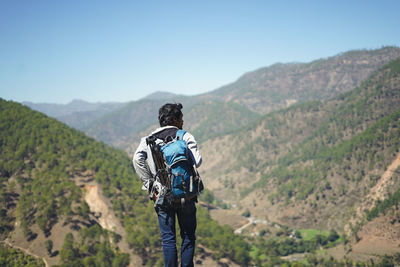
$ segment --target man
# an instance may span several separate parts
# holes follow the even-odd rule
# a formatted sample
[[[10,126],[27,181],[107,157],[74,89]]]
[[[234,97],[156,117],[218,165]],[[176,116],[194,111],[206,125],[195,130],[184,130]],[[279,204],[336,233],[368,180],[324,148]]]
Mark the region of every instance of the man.
[[[155,205],[155,209],[158,217],[162,240],[163,251],[165,266],[177,266],[177,253],[176,242],[175,219],[177,216],[180,229],[180,234],[182,239],[181,252],[181,266],[194,266],[193,261],[195,245],[196,215],[196,209],[195,202],[198,202],[196,197],[181,202],[163,203],[157,201],[163,197],[158,196]],[[170,136],[175,137],[177,131],[183,127],[183,123],[182,104],[173,104],[167,103],[160,108],[158,118],[160,127],[149,135],[154,136],[160,139],[164,139]],[[149,154],[146,141],[147,137],[143,137],[133,157],[133,164],[136,171],[143,183],[142,189],[152,193],[154,176],[151,171],[147,162],[151,157]],[[201,165],[202,159],[194,137],[190,133],[186,132],[183,136],[183,140],[186,141],[190,156],[193,163],[197,168]]]

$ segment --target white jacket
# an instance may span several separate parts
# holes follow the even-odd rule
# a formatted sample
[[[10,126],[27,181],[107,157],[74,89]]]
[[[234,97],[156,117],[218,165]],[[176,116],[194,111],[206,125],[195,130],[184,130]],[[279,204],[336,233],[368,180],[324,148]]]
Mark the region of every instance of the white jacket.
[[[142,189],[148,191],[149,181],[153,176],[149,168],[149,164],[147,162],[148,157],[147,154],[148,153],[147,148],[146,139],[148,136],[144,136],[146,137],[141,138],[141,141],[133,156],[133,165],[137,174],[138,174],[141,179],[143,184]],[[202,162],[202,158],[199,151],[197,144],[194,137],[190,133],[186,132],[183,137],[183,140],[185,140],[190,151],[192,160],[196,167],[200,166]],[[152,132],[149,136],[154,134],[162,131],[168,128],[178,128],[174,126],[165,126],[159,128]]]

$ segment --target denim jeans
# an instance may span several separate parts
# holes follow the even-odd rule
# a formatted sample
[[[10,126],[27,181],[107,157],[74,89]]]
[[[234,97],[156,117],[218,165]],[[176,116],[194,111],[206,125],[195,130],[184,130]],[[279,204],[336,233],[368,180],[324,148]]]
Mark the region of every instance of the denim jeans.
[[[177,255],[175,222],[177,216],[178,222],[180,229],[180,235],[182,239],[181,252],[181,266],[186,267],[194,266],[193,260],[195,247],[195,232],[197,224],[196,219],[196,209],[195,202],[193,200],[183,205],[179,204],[175,204],[171,207],[162,207],[156,206],[155,209],[158,215],[159,225],[161,231],[164,261],[166,267],[178,267]]]

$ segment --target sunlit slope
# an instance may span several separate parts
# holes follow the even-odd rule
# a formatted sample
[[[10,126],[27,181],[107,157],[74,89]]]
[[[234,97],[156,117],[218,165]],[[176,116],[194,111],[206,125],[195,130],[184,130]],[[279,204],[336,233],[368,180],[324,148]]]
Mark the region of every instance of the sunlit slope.
[[[91,245],[105,246],[110,254],[108,261],[112,263],[126,257],[116,250],[118,243],[111,243],[105,240],[101,243],[101,238],[112,234],[105,230],[100,228],[95,216],[91,213],[87,204],[84,200],[85,191],[77,185],[79,179],[83,177],[88,181],[92,181],[100,184],[105,195],[116,202],[124,200],[117,196],[123,188],[129,189],[129,199],[125,196],[125,201],[130,201],[132,206],[137,206],[137,209],[145,211],[146,207],[140,204],[147,199],[140,191],[140,184],[132,169],[130,161],[123,152],[107,146],[44,115],[16,103],[0,100],[1,149],[2,205],[6,212],[2,213],[1,228],[3,232],[3,238],[7,237],[21,247],[31,247],[42,256],[46,255],[45,242],[51,240],[54,245],[54,251],[58,251],[57,256],[63,262],[79,261],[89,257],[95,257],[102,250],[96,249],[88,251],[84,248],[72,258],[68,256],[68,251],[63,250],[63,241],[66,233],[71,232],[75,237],[79,236],[83,238],[82,245]],[[125,226],[127,233],[135,224]],[[116,213],[121,212],[115,209]]]
[[[236,81],[211,92],[204,94],[203,97],[235,102],[253,111],[263,114],[286,107],[294,103],[299,103],[312,100],[318,100],[329,99],[339,94],[350,91],[357,86],[373,72],[382,66],[399,57],[400,57],[400,49],[396,47],[384,47],[384,48],[373,50],[356,50],[343,53],[327,58],[313,61],[309,63],[300,63],[276,64],[269,67],[265,67],[245,74]]]
[[[399,126],[400,106],[400,60],[396,60],[380,69],[358,87],[349,92],[327,101],[308,102],[269,114],[239,131],[207,141],[202,146],[205,164],[203,175],[218,197],[223,198],[234,204],[242,196],[242,206],[250,209],[259,216],[267,216],[298,227],[309,226],[324,228],[342,227],[351,215],[353,208],[362,203],[363,198],[384,172],[386,167],[394,160],[399,152],[400,142]]]
[[[70,265],[106,263],[106,265],[125,266],[131,259],[139,257],[141,261],[133,263],[153,265],[162,262],[161,243],[157,221],[152,203],[141,189],[141,183],[133,170],[131,160],[124,152],[103,144],[57,121],[14,102],[0,100],[0,140],[1,214],[0,227],[1,240],[7,239],[9,243],[28,249],[41,257],[46,258],[51,264],[62,263]],[[243,264],[249,261],[249,247],[240,237],[236,237],[231,229],[219,226],[215,221],[211,220],[206,210],[199,208],[198,244],[214,252],[205,256],[200,251],[197,256],[217,260],[221,258]],[[102,190],[96,194],[98,200],[109,205],[106,210],[92,210],[92,203],[88,203],[87,193],[92,193],[92,189],[98,187]],[[122,225],[123,229],[104,229],[102,220],[106,212],[113,212],[113,217],[120,222],[114,225]],[[214,242],[217,237],[219,242]]]

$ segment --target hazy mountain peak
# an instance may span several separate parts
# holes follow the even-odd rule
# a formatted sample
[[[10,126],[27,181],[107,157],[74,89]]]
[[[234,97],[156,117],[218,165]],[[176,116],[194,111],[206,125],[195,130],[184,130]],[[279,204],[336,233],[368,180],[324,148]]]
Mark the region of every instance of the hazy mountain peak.
[[[144,98],[144,99],[151,100],[161,100],[174,98],[179,95],[176,94],[164,91],[157,91],[155,92],[150,94],[145,97]]]
[[[80,99],[74,99],[67,104],[67,105],[78,104],[90,104],[90,102]]]

